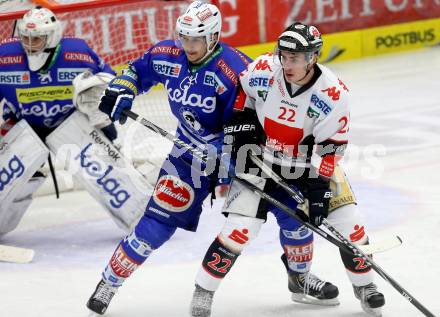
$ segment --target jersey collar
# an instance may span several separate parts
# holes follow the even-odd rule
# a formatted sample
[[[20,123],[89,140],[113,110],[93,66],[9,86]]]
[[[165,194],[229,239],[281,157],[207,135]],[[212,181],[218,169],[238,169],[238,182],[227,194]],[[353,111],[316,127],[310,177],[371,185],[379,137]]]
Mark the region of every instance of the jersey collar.
[[[293,93],[292,88],[290,83],[286,81],[286,80],[283,74],[283,78],[285,85],[290,97],[293,98],[301,94],[307,90],[314,85],[322,73],[321,69],[319,68],[317,64],[315,64],[314,67],[314,73],[310,81],[304,85],[302,86]]]

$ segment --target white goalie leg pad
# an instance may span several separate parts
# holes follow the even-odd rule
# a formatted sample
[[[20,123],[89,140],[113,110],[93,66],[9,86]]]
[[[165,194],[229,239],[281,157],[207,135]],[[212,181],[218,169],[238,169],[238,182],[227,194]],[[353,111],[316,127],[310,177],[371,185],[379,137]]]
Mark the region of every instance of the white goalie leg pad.
[[[259,205],[261,200],[260,196],[254,193],[254,192],[238,182],[233,180],[230,186],[229,192],[224,204],[222,212],[230,214],[237,214],[241,215],[255,218],[257,214]],[[246,177],[243,173],[240,177],[244,178],[256,186],[260,189],[264,189],[265,183],[266,185],[266,180],[260,177],[251,175],[246,175]]]
[[[226,248],[226,252],[231,252],[238,256],[243,250],[258,234],[264,221],[264,220],[230,213],[218,237],[222,247]],[[199,270],[196,276],[196,284],[209,291],[216,291],[220,285],[222,278],[213,275],[202,266]],[[222,264],[228,271],[231,269],[231,265],[227,266],[227,264],[232,262],[226,260],[222,260]]]
[[[32,194],[43,184],[45,180],[45,176],[36,176],[38,177],[33,177],[26,183],[23,186],[17,197],[10,203],[7,209],[4,209],[2,205],[0,208],[0,215],[1,219],[0,226],[0,236],[1,236],[14,230],[18,225],[32,201]]]
[[[105,209],[119,227],[129,233],[143,214],[145,210],[148,200],[151,195],[153,188],[108,139],[97,129],[91,126],[84,114],[76,111],[45,139],[51,151],[56,152],[56,161],[74,176],[75,180],[83,186]]]
[[[350,204],[338,208],[331,212],[327,218],[331,225],[335,227],[342,235],[355,245],[363,245],[368,243],[368,236],[365,229],[363,218],[360,214],[355,204]],[[360,286],[368,285],[369,283],[373,282],[374,275],[372,270],[365,272],[357,272],[347,269],[346,271],[349,278],[353,285]],[[353,263],[357,266],[361,266],[365,265],[360,258],[358,262]]]
[[[26,185],[37,170],[44,164],[47,159],[49,152],[47,148],[25,120],[20,120],[0,141],[0,232],[4,234],[14,229],[20,220],[29,204],[25,202],[21,203],[20,201],[27,197],[32,190],[38,187]],[[12,210],[11,207],[15,201],[17,204]],[[19,214],[14,215],[18,211]]]

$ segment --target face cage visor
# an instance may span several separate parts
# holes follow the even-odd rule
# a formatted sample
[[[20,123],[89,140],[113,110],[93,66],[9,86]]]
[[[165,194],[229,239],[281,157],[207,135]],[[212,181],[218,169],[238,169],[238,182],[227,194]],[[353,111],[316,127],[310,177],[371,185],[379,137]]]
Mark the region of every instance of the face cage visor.
[[[306,66],[312,63],[314,55],[319,53],[315,51],[311,52],[294,51],[286,49],[282,49],[280,50],[278,45],[276,45],[273,56],[273,60],[275,65],[284,66],[291,64],[295,66]],[[282,52],[285,53],[285,56],[282,55]]]
[[[193,43],[197,44],[200,43],[201,49],[206,49],[206,54],[199,60],[203,61],[207,59],[211,54],[214,50],[218,41],[218,37],[214,34],[210,34],[203,36],[198,37],[194,37],[182,34],[176,32],[175,35],[175,40],[174,40],[176,47],[185,50],[185,48],[188,48],[188,44]]]
[[[196,37],[184,35],[176,32],[175,41],[176,46],[183,49],[188,47],[189,46],[195,45],[197,47],[203,48],[206,43],[206,36],[200,36]]]
[[[40,53],[43,52],[46,47],[47,43],[48,36],[46,35],[40,35],[24,34],[20,33],[19,35],[21,42],[22,45],[24,49],[28,55],[35,55]]]

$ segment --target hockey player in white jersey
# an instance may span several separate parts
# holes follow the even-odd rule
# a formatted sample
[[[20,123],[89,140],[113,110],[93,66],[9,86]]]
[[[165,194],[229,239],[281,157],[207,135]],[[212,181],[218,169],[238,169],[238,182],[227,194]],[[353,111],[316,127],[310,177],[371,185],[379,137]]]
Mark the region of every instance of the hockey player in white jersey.
[[[308,211],[297,210],[298,214],[315,226],[319,226],[324,217],[355,245],[368,244],[368,237],[356,209],[356,201],[347,179],[338,162],[342,156],[348,141],[349,111],[349,88],[326,67],[316,62],[323,43],[318,28],[294,22],[279,37],[274,54],[267,54],[259,57],[241,74],[240,81],[243,90],[237,99],[234,108],[234,118],[225,129],[224,144],[232,147],[231,157],[237,166],[235,171],[238,176],[246,178],[267,193],[292,208],[297,209],[296,201],[269,179],[250,173],[251,162],[247,159],[245,171],[239,167],[242,155],[249,150],[249,143],[254,143],[253,150],[256,154],[262,154],[264,161],[290,185],[301,190],[308,202]],[[214,293],[246,245],[256,237],[268,211],[273,213],[280,227],[280,242],[283,248],[282,260],[287,270],[289,290],[293,301],[316,304],[335,304],[337,293],[332,285],[321,280],[309,272],[313,254],[313,236],[310,230],[281,210],[267,203],[254,193],[236,181],[232,182],[223,210],[228,216],[223,228],[208,249],[196,278],[196,286],[190,308],[192,317],[210,317]],[[380,317],[385,300],[373,282],[373,273],[360,258],[341,252],[341,256],[356,297],[360,300],[362,308],[369,314]]]

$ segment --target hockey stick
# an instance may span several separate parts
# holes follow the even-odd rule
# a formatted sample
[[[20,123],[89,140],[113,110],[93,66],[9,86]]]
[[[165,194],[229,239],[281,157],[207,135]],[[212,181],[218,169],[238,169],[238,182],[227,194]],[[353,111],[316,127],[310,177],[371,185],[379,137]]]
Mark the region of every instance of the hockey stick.
[[[32,261],[34,254],[34,250],[30,249],[8,246],[4,245],[0,245],[0,261],[6,262],[17,263],[28,263]]]
[[[368,265],[382,277],[386,281],[390,284],[406,299],[418,309],[426,316],[431,317],[436,317],[434,315],[396,281],[379,266],[372,258],[367,256],[360,248],[349,241],[335,228],[325,219],[323,219],[322,223],[338,240],[336,244],[340,249],[345,250],[348,248],[352,254],[356,255],[360,265]],[[251,160],[265,172],[275,182],[288,192],[286,193],[297,192],[293,197],[299,204],[304,204],[304,199],[299,199],[302,195],[286,184],[279,175],[274,172],[257,157],[251,155]],[[340,247],[340,244],[344,244],[345,248]],[[291,215],[291,211],[285,210],[290,215]],[[309,223],[303,222],[306,226]],[[331,242],[329,238],[327,240]]]
[[[179,147],[189,152],[200,161],[207,162],[208,156],[198,149],[192,147],[172,134],[156,125],[150,121],[129,110],[125,110],[124,113],[128,117],[154,132],[161,135]],[[246,180],[236,177],[236,179],[242,183],[264,199],[278,207],[284,210],[290,209],[287,213],[303,223],[294,210],[283,204],[262,191],[251,183]],[[263,162],[255,160],[257,165],[267,174],[272,178],[291,194],[292,196],[297,198],[303,205],[304,201],[302,194],[295,191],[289,186],[283,182],[281,178],[263,163]],[[350,254],[354,253],[349,248],[345,248],[345,245],[323,230],[308,223],[304,223],[310,229],[314,231],[325,239],[329,240],[329,242],[337,245]],[[385,246],[376,246],[378,247],[371,246],[372,251],[379,249],[383,250]],[[391,245],[396,245],[395,240]]]
[[[249,157],[253,162],[257,166],[267,175],[291,195],[295,199],[298,204],[297,208],[304,211],[308,208],[306,205],[304,198],[301,192],[297,191],[292,188],[276,173],[260,159],[256,156],[251,154]],[[386,251],[393,248],[400,246],[402,243],[402,239],[398,236],[392,236],[384,240],[379,243],[372,243],[372,244],[357,246],[361,251],[367,254],[372,254]]]
[[[235,176],[233,180],[236,180],[273,205],[279,208],[328,241],[344,251],[357,256],[359,260],[363,263],[371,266],[384,280],[388,282],[412,304],[422,312],[425,316],[432,317],[436,317],[399,284],[393,279],[368,256],[344,237],[324,219],[323,223],[336,237],[327,233],[318,227],[314,226],[307,222],[304,222],[296,213],[296,211],[275,199],[248,181]],[[125,110],[124,114],[139,123],[153,131],[160,134],[181,148],[185,149],[198,159],[207,163],[207,156],[201,151],[192,147],[170,133],[144,118],[129,110]],[[274,176],[273,180],[289,192],[295,192],[298,199],[297,203],[304,204],[303,196],[289,186],[275,173],[270,173],[269,176]],[[264,168],[264,163],[262,162],[259,164]]]
[[[208,156],[198,149],[192,147],[172,134],[156,125],[150,121],[129,110],[125,110],[124,113],[128,117],[154,132],[161,135],[179,147],[189,152],[200,161],[207,162]],[[246,180],[236,177],[236,179],[242,183],[264,199],[278,207],[284,210],[289,210],[288,214],[300,221],[303,222],[297,215],[295,211],[287,206],[276,200],[269,195],[265,193],[251,183]],[[275,177],[283,188],[285,188],[293,196],[304,203],[304,199],[301,193],[296,192],[286,184],[283,183],[282,179],[262,162],[259,165],[257,160],[257,166],[261,166],[262,171],[271,177]],[[310,229],[314,231],[325,239],[329,240],[329,242],[335,244],[350,254],[354,253],[350,249],[345,247],[345,245],[323,230],[308,223],[304,223]]]

